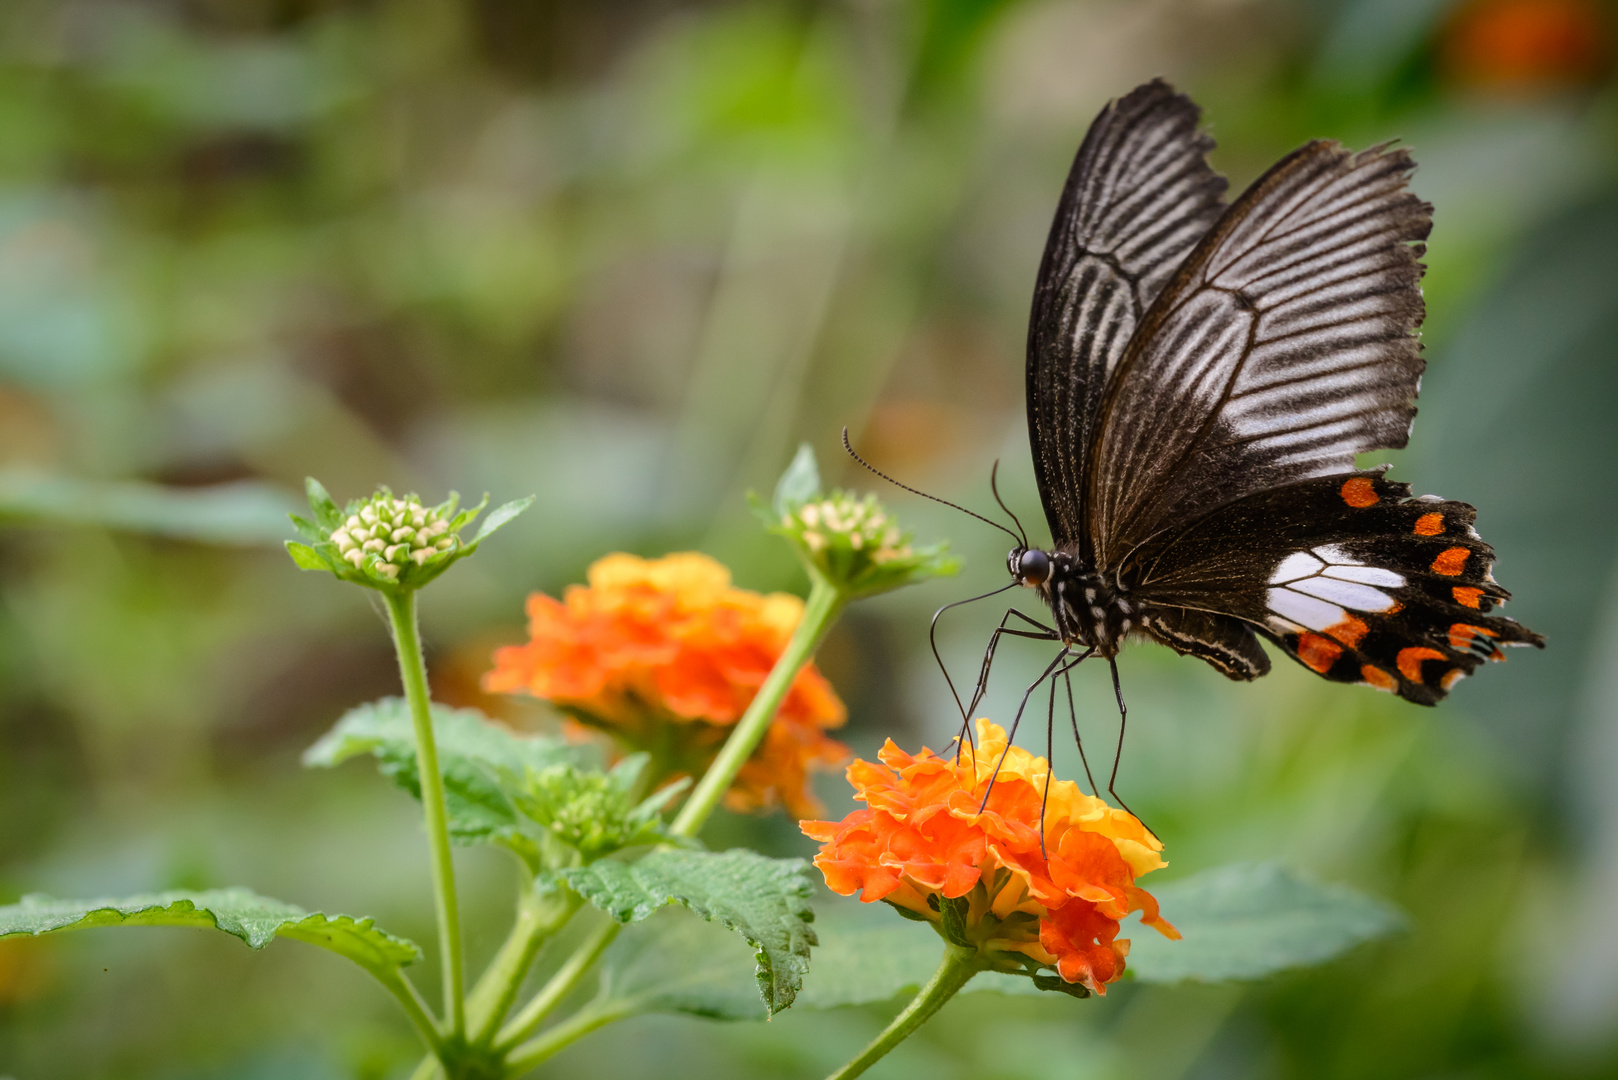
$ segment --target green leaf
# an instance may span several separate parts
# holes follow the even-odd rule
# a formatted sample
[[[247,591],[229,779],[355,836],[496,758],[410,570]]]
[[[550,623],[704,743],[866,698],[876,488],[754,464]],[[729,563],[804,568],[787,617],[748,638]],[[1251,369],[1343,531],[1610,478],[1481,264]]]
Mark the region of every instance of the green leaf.
[[[820,493],[821,483],[817,462],[812,446],[806,442],[801,444],[794,458],[780,478],[775,488],[771,504],[777,520],[789,513],[791,509],[814,498]]]
[[[1393,934],[1408,925],[1403,914],[1389,904],[1345,887],[1312,883],[1273,863],[1233,865],[1204,872],[1154,890],[1165,916],[1183,934],[1183,941],[1170,941],[1148,929],[1132,927],[1128,967],[1144,982],[1247,980],[1287,969],[1323,963],[1362,943]]]
[[[454,709],[434,704],[432,712],[436,746],[445,783],[451,839],[460,844],[496,842],[511,848],[537,868],[540,828],[518,811],[512,797],[519,792],[529,771],[578,763],[590,753],[587,749],[551,739],[519,735],[494,723],[476,709]],[[333,767],[353,757],[366,754],[374,755],[383,774],[414,796],[420,797],[414,728],[407,703],[401,698],[388,698],[349,710],[335,726],[305,752],[303,760],[307,767]]]
[[[666,910],[622,932],[601,960],[601,1008],[629,1013],[680,1013],[721,1020],[763,1020],[769,1015],[761,1001],[757,983],[748,970],[751,950],[742,939],[715,923],[695,917],[683,910]]]
[[[49,524],[88,525],[207,543],[278,546],[284,538],[287,511],[294,502],[284,491],[262,484],[246,482],[195,488],[173,488],[141,482],[99,482],[21,469],[0,469],[0,518]]]
[[[328,534],[342,523],[345,516],[320,481],[312,477],[306,477],[305,487],[309,507],[315,518],[315,522],[325,530]]]
[[[241,940],[253,949],[263,949],[276,935],[314,944],[344,956],[381,976],[420,958],[420,950],[413,943],[375,928],[371,920],[306,912],[300,907],[257,895],[243,888],[194,892],[169,892],[138,895],[120,899],[58,900],[36,895],[25,897],[21,902],[0,908],[0,938],[21,935],[37,935],[64,930],[119,925],[214,927]]]
[[[524,512],[534,502],[534,495],[522,499],[514,500],[496,508],[484,520],[469,546],[475,547],[490,535]]]
[[[285,546],[294,563],[301,569],[331,572],[333,568],[318,550],[308,545],[292,541],[287,541]]]
[[[705,918],[716,920],[741,934],[755,949],[757,985],[768,1012],[773,1013],[792,1005],[807,969],[810,947],[816,943],[809,900],[812,893],[807,863],[799,859],[771,859],[743,848],[721,853],[659,849],[632,864],[609,860],[560,872],[571,886],[597,907],[622,923],[641,921],[666,904],[678,901]]]

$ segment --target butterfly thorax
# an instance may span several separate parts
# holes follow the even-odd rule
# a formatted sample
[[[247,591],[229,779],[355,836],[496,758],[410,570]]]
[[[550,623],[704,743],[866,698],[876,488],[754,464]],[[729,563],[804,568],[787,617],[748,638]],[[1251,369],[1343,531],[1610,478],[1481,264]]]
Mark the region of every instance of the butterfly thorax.
[[[1046,553],[1050,562],[1049,574],[1037,590],[1051,609],[1056,629],[1065,643],[1085,648],[1094,647],[1104,656],[1115,655],[1124,639],[1138,622],[1137,606],[1129,597],[1127,588],[1119,580],[1104,577],[1088,566],[1074,553],[1058,550]]]

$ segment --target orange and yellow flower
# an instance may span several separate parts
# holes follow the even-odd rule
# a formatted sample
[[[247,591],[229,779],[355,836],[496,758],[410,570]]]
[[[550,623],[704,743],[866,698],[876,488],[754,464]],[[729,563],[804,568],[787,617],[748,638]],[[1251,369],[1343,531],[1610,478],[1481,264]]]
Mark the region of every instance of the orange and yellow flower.
[[[800,828],[823,845],[815,860],[830,888],[844,896],[859,892],[863,902],[882,900],[939,925],[945,900],[964,913],[965,936],[983,953],[1004,955],[1001,970],[1020,970],[1014,953],[1056,971],[1063,980],[1098,993],[1123,974],[1129,941],[1117,938],[1120,920],[1133,911],[1142,911],[1142,922],[1175,939],[1180,934],[1160,916],[1155,898],[1134,884],[1138,877],[1163,866],[1161,843],[1133,815],[1083,793],[1074,782],[1050,780],[1041,836],[1040,807],[1049,774],[1048,762],[1008,743],[1003,729],[985,719],[977,722],[977,744],[956,754],[907,754],[889,740],[879,752],[880,764],[856,759],[847,771],[857,799],[867,805],[839,822],[803,821]],[[986,811],[978,810],[988,789]]]
[[[561,601],[538,593],[529,598],[530,641],[499,649],[483,685],[491,692],[525,692],[552,702],[580,721],[607,732],[633,749],[651,753],[665,775],[701,774],[748,706],[791,637],[804,609],[801,599],[787,594],[765,595],[732,587],[729,570],[701,553],[679,553],[650,561],[619,553],[598,560],[588,569],[588,586],[570,586]],[[846,720],[846,708],[812,663],[801,670],[765,738],[732,785],[726,803],[734,809],[762,809],[778,804],[800,817],[820,809],[809,791],[809,771],[838,764],[847,759],[847,748],[824,734]]]

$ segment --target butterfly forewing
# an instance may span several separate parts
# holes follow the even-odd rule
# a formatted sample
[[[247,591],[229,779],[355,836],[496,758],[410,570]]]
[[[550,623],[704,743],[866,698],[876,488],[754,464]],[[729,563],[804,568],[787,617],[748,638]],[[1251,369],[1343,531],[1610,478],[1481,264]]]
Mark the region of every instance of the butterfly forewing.
[[[1030,324],[1027,379],[1029,422],[1036,473],[1051,529],[1058,544],[1083,541],[1085,459],[1108,379],[1151,303],[1184,258],[1220,216],[1225,182],[1205,161],[1214,141],[1197,131],[1199,109],[1161,81],[1153,81],[1107,107],[1092,126],[1075,159],[1054,220],[1038,278]]]
[[[1283,159],[1228,209],[1160,294],[1120,362],[1102,411],[1090,473],[1089,532],[1099,565],[1113,565],[1157,532],[1252,493],[1316,476],[1350,472],[1357,452],[1406,444],[1422,363],[1415,334],[1422,318],[1420,244],[1430,230],[1430,208],[1406,189],[1413,165],[1403,149],[1376,148],[1356,155],[1330,142],[1314,142]]]

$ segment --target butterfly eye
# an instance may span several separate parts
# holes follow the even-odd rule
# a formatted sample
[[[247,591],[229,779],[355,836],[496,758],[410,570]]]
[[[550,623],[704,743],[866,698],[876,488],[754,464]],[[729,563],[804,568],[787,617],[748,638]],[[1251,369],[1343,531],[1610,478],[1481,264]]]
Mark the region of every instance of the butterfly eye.
[[[1024,551],[1018,561],[1017,574],[1024,586],[1035,587],[1044,583],[1050,574],[1050,560],[1046,552],[1035,549]]]

